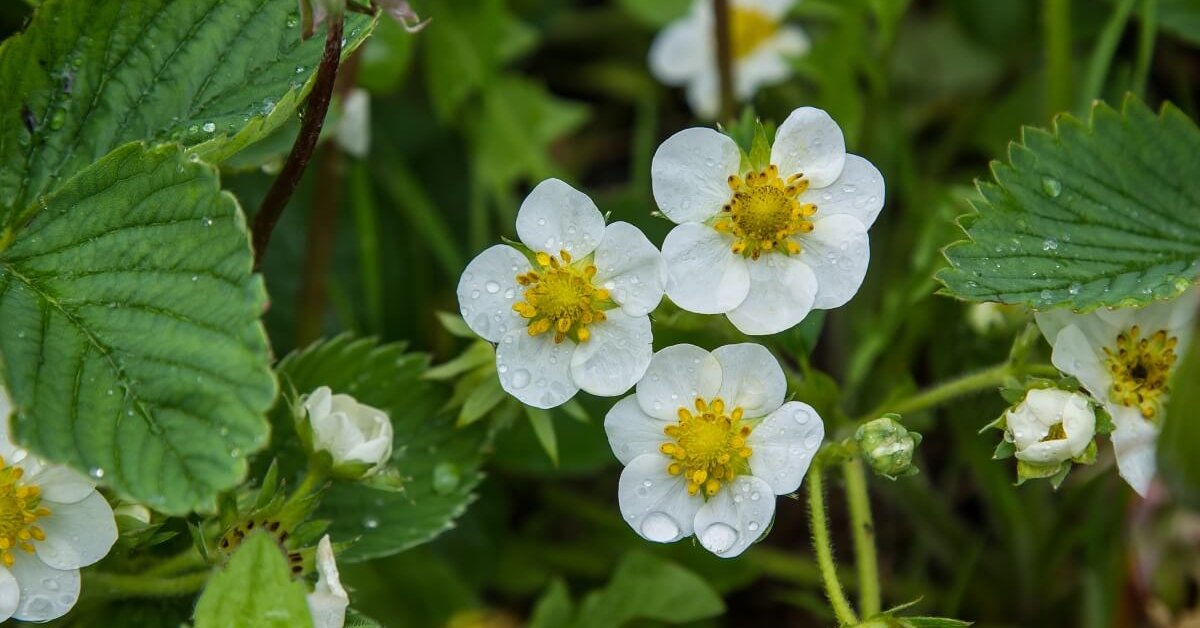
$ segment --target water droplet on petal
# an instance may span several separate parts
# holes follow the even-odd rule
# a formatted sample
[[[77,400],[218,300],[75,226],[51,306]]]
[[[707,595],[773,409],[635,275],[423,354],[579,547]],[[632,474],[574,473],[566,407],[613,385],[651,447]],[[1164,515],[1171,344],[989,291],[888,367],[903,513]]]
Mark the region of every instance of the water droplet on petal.
[[[643,520],[640,527],[641,534],[649,540],[656,542],[669,542],[674,540],[678,537],[680,530],[677,524],[667,514],[660,512],[654,512],[647,515]]]
[[[714,553],[719,554],[729,550],[738,541],[738,534],[736,530],[730,526],[724,523],[714,523],[705,529],[701,534],[699,539],[701,543],[705,548]]]
[[[499,292],[500,288],[500,284],[495,281],[488,281],[485,285],[486,292],[493,294]]]

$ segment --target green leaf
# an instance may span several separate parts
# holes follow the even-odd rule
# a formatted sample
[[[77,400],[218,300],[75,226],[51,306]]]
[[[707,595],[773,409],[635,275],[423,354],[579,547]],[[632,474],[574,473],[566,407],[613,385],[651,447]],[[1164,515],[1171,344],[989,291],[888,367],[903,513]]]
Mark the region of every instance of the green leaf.
[[[323,50],[323,35],[301,43],[296,0],[48,0],[38,9],[26,32],[4,42],[0,55],[0,177],[0,224],[9,225],[9,214],[27,206],[84,167],[116,148],[131,141],[179,142],[200,152],[210,161],[219,161],[287,122],[306,93]],[[343,56],[348,56],[367,36],[375,23],[365,15],[349,14]],[[32,131],[26,127],[26,116],[35,123]]]
[[[241,546],[235,551],[226,567],[211,578],[195,608],[195,628],[233,628],[237,627],[272,628],[286,628],[312,626],[303,584],[293,580],[282,550],[271,536],[263,532],[254,532],[248,536]]]
[[[602,590],[588,595],[582,603],[574,628],[605,628],[622,626],[634,619],[652,620],[676,624],[696,621],[721,614],[725,609],[722,599],[702,578],[675,564],[642,551],[635,551],[626,555],[618,565],[608,585]]]
[[[1194,45],[1200,45],[1200,1],[1194,0],[1157,0],[1158,24],[1161,29]]]
[[[546,589],[535,605],[529,623],[529,628],[566,628],[570,623],[573,612],[573,606],[568,589],[562,579],[555,579]]]
[[[528,406],[524,406],[531,427],[540,445],[553,464],[557,467],[559,463],[558,446],[552,414],[548,411]]]
[[[657,0],[650,2],[643,0],[619,0],[618,4],[632,16],[648,26],[655,27],[661,27],[674,20],[684,17],[692,4],[692,0]]]
[[[974,203],[977,213],[960,220],[971,240],[953,244],[945,251],[951,267],[938,274],[946,293],[967,300],[1026,304],[1040,309],[1063,305],[1086,311],[1096,307],[1141,305],[1181,294],[1200,273],[1200,188],[1193,184],[1200,179],[1200,130],[1186,115],[1168,103],[1157,117],[1138,100],[1128,97],[1121,114],[1101,102],[1094,105],[1089,126],[1067,114],[1057,118],[1054,133],[1026,128],[1022,143],[1010,146],[1010,164],[993,163],[994,183],[978,183],[982,199]]]
[[[446,530],[474,499],[473,491],[479,482],[484,431],[476,427],[455,430],[451,417],[437,415],[446,398],[443,390],[420,378],[430,361],[425,354],[407,353],[402,344],[379,344],[375,339],[358,339],[345,335],[313,345],[286,357],[278,366],[279,379],[302,394],[324,385],[388,413],[394,425],[395,441],[391,464],[405,481],[402,492],[384,491],[353,483],[337,482],[326,492],[317,516],[333,521],[329,533],[337,540],[360,539],[339,556],[339,561],[352,562],[390,555],[425,542]],[[296,446],[291,411],[281,401],[272,412],[276,447],[291,455],[280,454],[280,467],[288,474],[296,474],[303,466],[303,455]]]
[[[905,617],[899,618],[902,624],[908,628],[959,628],[972,625],[972,622],[949,618],[931,617]]]
[[[91,473],[120,492],[167,514],[214,509],[216,493],[239,485],[246,472],[245,454],[259,448],[268,436],[263,416],[277,390],[268,366],[268,344],[259,320],[266,299],[260,278],[251,274],[251,253],[243,217],[233,197],[221,192],[215,168],[188,159],[178,146],[149,149],[131,143],[93,164],[32,209],[30,222],[0,255],[0,347],[8,390],[14,402],[16,439],[45,457]]]
[[[1158,442],[1158,461],[1161,473],[1174,498],[1193,508],[1200,508],[1200,456],[1196,456],[1196,444],[1200,442],[1200,417],[1195,410],[1200,407],[1200,388],[1196,384],[1200,379],[1200,334],[1195,334],[1191,346],[1186,352],[1183,362],[1173,375],[1171,396]]]
[[[489,370],[479,385],[473,387],[470,393],[466,398],[459,413],[456,425],[462,427],[472,424],[482,418],[507,397],[493,371]]]

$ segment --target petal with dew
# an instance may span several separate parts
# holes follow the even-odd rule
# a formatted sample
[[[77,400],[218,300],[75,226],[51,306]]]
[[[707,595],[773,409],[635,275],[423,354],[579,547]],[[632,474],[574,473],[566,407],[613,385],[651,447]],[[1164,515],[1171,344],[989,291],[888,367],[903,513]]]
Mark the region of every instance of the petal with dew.
[[[645,372],[653,354],[651,324],[647,315],[632,317],[618,310],[613,310],[607,313],[607,320],[589,326],[590,338],[579,345],[571,356],[570,366],[572,379],[583,390],[596,396],[615,396],[623,394],[633,387]]]
[[[655,200],[660,209],[668,218],[677,223],[696,222],[703,221],[719,212],[732,196],[728,181],[729,177],[738,173],[741,157],[740,149],[730,137],[711,129],[698,127],[681,130],[662,143],[654,154],[651,166],[652,188]]]
[[[604,239],[596,250],[595,260],[596,272],[594,283],[610,291],[611,298],[620,305],[623,312],[631,316],[646,315],[656,308],[664,295],[667,275],[666,265],[660,252],[639,229],[626,222],[614,222],[606,228]]]
[[[467,325],[479,336],[490,342],[498,342],[508,331],[525,326],[525,321],[512,308],[522,293],[515,277],[532,269],[528,259],[514,248],[501,244],[488,248],[473,259],[462,274],[457,289],[460,312]]]
[[[870,228],[876,219],[884,204],[885,194],[885,184],[882,176],[872,163],[861,157],[847,153],[845,165],[840,176],[831,184],[822,188],[809,188],[800,197],[800,203],[813,203],[817,208],[817,215],[822,217],[842,214],[854,217],[866,228]]]
[[[682,407],[691,407],[697,396],[708,400],[716,395],[721,385],[722,377],[721,365],[710,352],[690,344],[680,344],[664,348],[654,354],[645,374],[636,386],[636,396],[643,411],[647,414],[665,421],[676,421],[678,409]]]
[[[761,479],[750,475],[741,475],[725,486],[706,502],[696,514],[694,526],[699,543],[714,554],[723,558],[737,557],[764,534],[772,520],[775,508],[775,495],[769,485]]]
[[[824,424],[817,411],[804,402],[790,401],[771,414],[757,426],[747,439],[747,445],[754,450],[749,460],[752,473],[770,485],[775,494],[787,494],[797,490],[824,438]]]
[[[118,533],[112,509],[103,496],[93,491],[88,497],[71,504],[61,504],[47,500],[42,502],[50,511],[50,515],[38,520],[38,525],[45,531],[45,539],[35,544],[38,558],[50,567],[61,570],[76,569],[93,564],[108,554],[117,539]]]
[[[610,409],[605,418],[604,427],[613,453],[622,464],[628,464],[641,455],[657,453],[661,444],[668,441],[663,429],[674,423],[650,416],[642,410],[635,394],[620,400]]]
[[[732,252],[730,242],[726,237],[707,226],[697,223],[686,223],[673,228],[663,243],[663,255],[666,262],[668,275],[666,293],[675,304],[688,311],[704,314],[725,313],[737,307],[745,300],[750,289],[750,271],[745,259]]]
[[[561,405],[577,394],[579,387],[571,377],[570,368],[572,354],[576,348],[575,342],[569,340],[559,343],[554,342],[552,332],[530,337],[525,327],[510,331],[498,344],[496,351],[497,371],[502,388],[521,402],[537,408],[548,409]]]
[[[604,218],[591,198],[561,180],[552,178],[540,182],[521,203],[516,220],[516,229],[519,239],[532,250],[557,255],[564,249],[575,258],[581,258],[592,252],[603,239],[605,227]]]
[[[793,111],[777,130],[771,154],[771,162],[778,166],[781,175],[785,177],[800,173],[808,180],[810,186],[819,188],[828,186],[840,176],[846,157],[844,137],[839,127],[825,111],[810,107],[802,107]]]
[[[752,343],[741,343],[722,346],[711,352],[722,368],[722,379],[718,394],[727,405],[742,408],[745,417],[752,419],[766,416],[781,406],[786,394],[786,380],[783,370],[774,356],[763,345]]]
[[[660,453],[640,455],[627,465],[620,476],[618,491],[618,501],[621,512],[628,524],[642,537],[653,542],[668,543],[692,535],[696,512],[704,503],[702,496],[688,494],[685,480],[680,476],[672,476],[666,470],[671,461]]]
[[[72,609],[79,597],[81,582],[79,569],[61,570],[48,566],[36,556],[23,552],[14,552],[15,561],[10,570],[17,581],[20,588],[18,606],[13,615],[14,619],[36,622],[45,622],[62,616]]]
[[[750,288],[744,302],[727,313],[730,321],[741,332],[751,335],[767,335],[782,332],[800,323],[813,308],[819,288],[818,280],[813,270],[801,260],[793,257],[776,254],[771,254],[747,264],[750,274]]]
[[[815,272],[818,286],[814,307],[818,309],[831,309],[844,305],[857,293],[865,277],[870,257],[870,246],[865,226],[855,218],[844,214],[820,218],[814,222],[814,230],[800,239],[802,260]]]

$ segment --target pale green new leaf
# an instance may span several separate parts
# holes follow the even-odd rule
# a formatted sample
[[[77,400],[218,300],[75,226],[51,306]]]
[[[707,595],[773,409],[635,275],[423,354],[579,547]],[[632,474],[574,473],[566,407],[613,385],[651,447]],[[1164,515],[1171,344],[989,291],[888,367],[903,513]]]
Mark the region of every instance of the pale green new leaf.
[[[484,431],[478,426],[456,430],[452,417],[437,414],[445,401],[444,391],[420,376],[428,369],[428,355],[407,352],[402,344],[379,344],[375,339],[356,339],[346,334],[289,355],[277,367],[282,386],[303,395],[322,385],[389,413],[396,435],[391,463],[403,480],[399,492],[383,491],[348,482],[336,482],[323,498],[318,516],[331,520],[330,534],[336,539],[358,539],[338,559],[349,562],[390,555],[429,540],[448,528],[474,499],[473,491],[479,482]],[[272,413],[276,449],[280,450],[280,463],[286,473],[295,474],[302,462],[296,450],[292,414],[282,401]]]
[[[1128,97],[1121,113],[1100,102],[1093,108],[1090,125],[1065,114],[1057,119],[1054,133],[1025,128],[1023,143],[1011,145],[1009,163],[993,163],[994,183],[978,183],[982,198],[975,203],[976,213],[961,220],[970,240],[951,245],[945,252],[951,267],[938,274],[948,294],[968,300],[1026,304],[1040,309],[1063,305],[1086,311],[1099,306],[1139,305],[1178,295],[1200,276],[1200,141],[1200,128],[1170,103],[1157,116],[1138,100]]]
[[[293,580],[284,555],[272,536],[262,532],[251,533],[234,553],[225,568],[211,578],[197,604],[195,614],[195,628],[300,628],[313,625],[306,601],[304,584]]]
[[[132,141],[177,142],[196,149],[210,161],[219,161],[287,122],[306,92],[323,51],[323,34],[302,43],[297,23],[299,4],[293,0],[50,0],[41,5],[24,33],[6,40],[0,49],[0,197],[0,224],[9,225],[9,212],[24,208],[84,167],[119,146]],[[345,56],[363,41],[374,24],[370,17],[354,14],[347,17]]]
[[[86,169],[36,206],[28,223],[0,254],[0,346],[8,390],[14,403],[16,439],[49,459],[66,463],[163,512],[179,514],[195,509],[213,509],[215,494],[237,485],[245,475],[245,455],[261,446],[268,435],[264,414],[275,396],[275,383],[268,367],[268,344],[259,320],[266,298],[260,278],[251,274],[252,259],[244,219],[233,196],[221,192],[215,169],[187,158],[178,146],[149,149],[130,143]]]

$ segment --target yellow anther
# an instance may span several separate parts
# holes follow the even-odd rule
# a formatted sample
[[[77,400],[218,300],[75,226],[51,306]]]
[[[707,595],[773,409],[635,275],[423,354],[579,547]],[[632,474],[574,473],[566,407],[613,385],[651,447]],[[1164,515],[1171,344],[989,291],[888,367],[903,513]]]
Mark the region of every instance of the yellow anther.
[[[719,491],[721,484],[717,479],[709,479],[705,484],[705,491],[708,496],[713,496]]]
[[[538,252],[535,256],[537,262],[540,266],[545,267],[550,266],[551,260],[550,255],[544,252]]]
[[[734,253],[757,261],[765,252],[780,251],[790,256],[800,253],[801,245],[793,240],[793,236],[811,232],[813,227],[811,217],[816,211],[816,206],[810,203],[799,203],[798,198],[808,188],[808,182],[800,175],[792,175],[785,181],[779,177],[778,165],[771,164],[762,171],[751,171],[740,178],[735,175],[729,178],[729,186],[733,193],[728,203],[723,206],[721,216],[709,224],[718,232],[730,234],[734,239],[730,249]]]
[[[580,326],[576,332],[576,337],[580,343],[587,342],[590,338],[590,331],[585,326]]]
[[[36,551],[32,541],[43,541],[45,537],[44,530],[34,524],[40,519],[50,515],[50,511],[40,504],[42,491],[39,486],[21,483],[25,473],[23,468],[6,466],[0,461],[0,555],[5,565],[11,566],[14,559],[11,551],[18,548],[29,553]]]
[[[708,472],[704,469],[697,469],[691,476],[693,481],[699,484],[705,482],[708,477]]]
[[[1177,357],[1174,350],[1178,342],[1178,338],[1168,336],[1166,330],[1159,330],[1145,338],[1141,338],[1141,328],[1135,324],[1127,332],[1118,334],[1115,349],[1105,347],[1106,358],[1105,365],[1111,374],[1113,381],[1109,396],[1120,405],[1138,409],[1145,419],[1153,420],[1158,416],[1161,406],[1169,391],[1169,378]]]
[[[691,407],[679,407],[676,412],[678,422],[664,428],[664,434],[672,440],[660,445],[659,451],[670,458],[667,469],[669,474],[683,477],[691,494],[696,494],[702,489],[707,497],[717,494],[724,484],[731,481],[738,475],[748,472],[749,449],[745,445],[745,439],[752,431],[751,426],[740,424],[745,411],[738,407],[731,408],[722,398],[707,399],[700,397],[693,400]]]
[[[607,320],[602,310],[617,306],[610,299],[609,291],[592,284],[598,270],[589,258],[577,261],[565,250],[560,250],[557,258],[545,252],[535,253],[535,259],[542,273],[530,272],[517,276],[518,283],[523,287],[522,300],[513,304],[513,310],[528,320],[528,332],[532,337],[554,329],[554,342],[559,343],[569,338],[577,342],[586,342],[592,337],[587,325]]]

